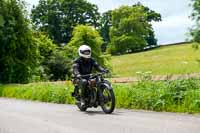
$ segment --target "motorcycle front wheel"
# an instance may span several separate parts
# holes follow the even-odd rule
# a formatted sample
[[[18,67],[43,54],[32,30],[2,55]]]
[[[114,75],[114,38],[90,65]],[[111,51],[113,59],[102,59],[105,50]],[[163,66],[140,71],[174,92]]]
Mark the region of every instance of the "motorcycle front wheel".
[[[106,114],[110,114],[114,111],[115,107],[115,97],[114,93],[112,89],[109,89],[105,86],[102,90],[102,96],[101,107],[102,109]]]

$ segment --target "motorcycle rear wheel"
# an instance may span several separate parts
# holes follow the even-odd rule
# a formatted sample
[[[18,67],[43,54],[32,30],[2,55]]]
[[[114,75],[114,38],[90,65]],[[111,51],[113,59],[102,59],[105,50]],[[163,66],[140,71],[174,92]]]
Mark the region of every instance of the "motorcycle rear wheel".
[[[79,88],[78,90],[75,97],[76,101],[76,104],[80,111],[84,111],[83,112],[87,110],[87,107],[85,106],[81,106],[81,101],[80,103],[81,99],[81,90]]]
[[[80,101],[79,103],[76,103],[77,107],[81,110],[79,111],[83,111],[83,112],[87,110],[87,107],[85,106],[81,106],[81,105]]]

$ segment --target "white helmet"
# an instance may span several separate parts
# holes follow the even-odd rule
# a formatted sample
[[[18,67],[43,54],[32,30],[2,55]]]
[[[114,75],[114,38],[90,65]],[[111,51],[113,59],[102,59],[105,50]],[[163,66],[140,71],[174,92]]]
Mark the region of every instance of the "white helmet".
[[[85,58],[91,58],[91,48],[89,46],[85,45],[81,45],[78,50],[79,56]]]

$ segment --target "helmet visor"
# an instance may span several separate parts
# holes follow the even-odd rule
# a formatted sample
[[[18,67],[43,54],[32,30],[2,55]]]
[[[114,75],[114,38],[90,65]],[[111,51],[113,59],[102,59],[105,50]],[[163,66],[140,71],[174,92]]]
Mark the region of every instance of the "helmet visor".
[[[86,55],[90,55],[91,51],[89,50],[84,50],[79,52],[83,53],[82,54]]]

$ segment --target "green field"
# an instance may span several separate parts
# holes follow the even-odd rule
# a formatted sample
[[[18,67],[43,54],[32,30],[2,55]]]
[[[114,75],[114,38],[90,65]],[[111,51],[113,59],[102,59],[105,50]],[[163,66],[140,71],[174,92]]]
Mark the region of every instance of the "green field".
[[[179,74],[183,74],[200,72],[200,50],[196,50],[192,48],[192,44],[183,44],[185,45],[181,45],[163,46],[149,51],[132,54],[125,55],[119,56],[113,56],[112,58],[113,72],[114,73],[116,77],[121,77],[136,76],[138,71],[139,72],[145,72],[149,71],[154,75],[164,75]]]

